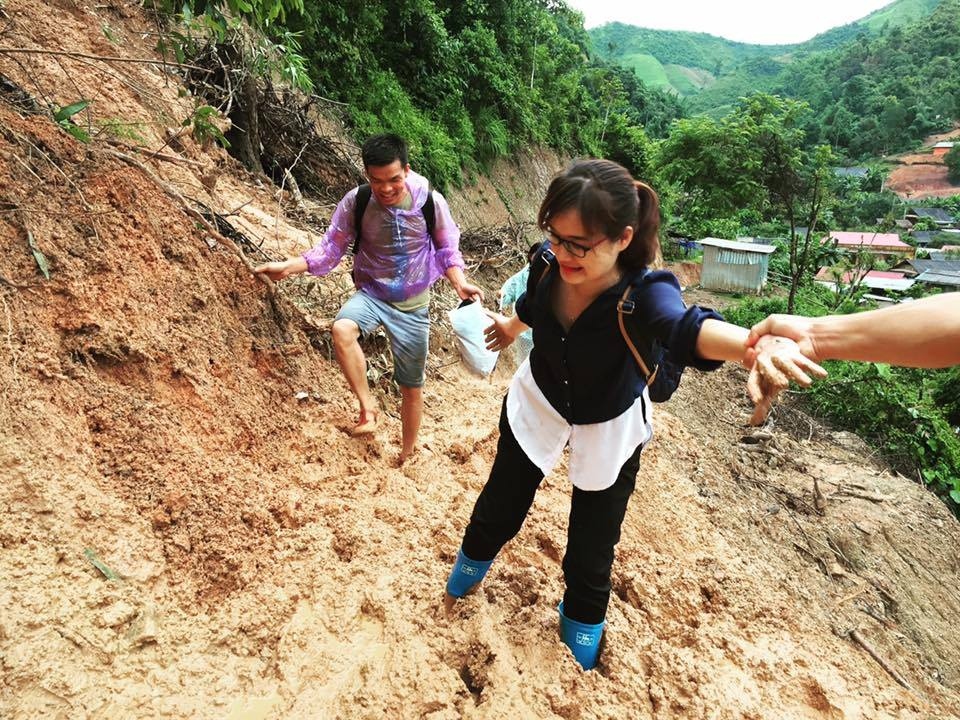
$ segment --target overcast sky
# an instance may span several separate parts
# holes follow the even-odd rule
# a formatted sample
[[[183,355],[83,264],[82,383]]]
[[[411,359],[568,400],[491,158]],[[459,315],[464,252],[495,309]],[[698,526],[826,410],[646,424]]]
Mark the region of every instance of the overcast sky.
[[[584,13],[586,27],[591,28],[608,22],[617,21],[646,28],[703,32],[741,42],[760,44],[780,44],[803,42],[821,32],[859,19],[873,11],[889,4],[894,0],[806,0],[802,2],[777,0],[660,0],[656,2],[631,0],[566,0],[568,5]]]

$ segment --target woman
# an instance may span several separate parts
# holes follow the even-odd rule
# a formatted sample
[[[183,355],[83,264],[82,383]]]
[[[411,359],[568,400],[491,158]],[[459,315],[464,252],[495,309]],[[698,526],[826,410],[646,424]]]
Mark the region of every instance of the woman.
[[[543,476],[551,471],[568,445],[570,479],[573,485],[567,544],[563,567],[566,590],[559,609],[561,637],[585,670],[596,666],[610,591],[611,568],[627,504],[634,487],[642,449],[652,436],[651,409],[647,379],[628,349],[618,325],[617,304],[632,285],[634,334],[667,346],[675,363],[713,370],[725,360],[743,360],[748,330],[726,323],[714,310],[684,306],[677,280],[669,271],[646,272],[658,247],[659,200],[654,190],[609,160],[578,161],[551,183],[537,220],[549,239],[530,272],[526,293],[518,299],[514,317],[495,316],[487,335],[490,349],[505,349],[527,326],[533,328],[534,350],[514,375],[502,409],[497,454],[488,481],[477,500],[447,585],[448,605],[480,583],[502,546],[519,531]],[[774,367],[803,384],[811,383],[805,371],[822,374],[820,367],[803,357],[794,342],[772,336],[758,342],[756,366]]]
[[[500,312],[504,313],[508,308],[514,306],[516,302],[526,291],[530,268],[540,251],[541,243],[534,243],[528,250],[528,262],[516,273],[505,282],[497,294],[498,303]],[[526,359],[533,347],[532,331],[528,329],[520,333],[514,342],[517,364],[521,363]]]

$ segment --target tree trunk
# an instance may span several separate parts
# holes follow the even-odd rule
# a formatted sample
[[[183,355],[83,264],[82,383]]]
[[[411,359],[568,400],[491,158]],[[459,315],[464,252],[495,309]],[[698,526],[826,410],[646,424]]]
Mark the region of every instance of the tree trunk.
[[[245,74],[242,84],[238,112],[240,122],[235,124],[237,131],[235,135],[239,155],[242,162],[253,172],[264,173],[260,157],[260,145],[258,109],[258,96],[256,78],[249,72]]]

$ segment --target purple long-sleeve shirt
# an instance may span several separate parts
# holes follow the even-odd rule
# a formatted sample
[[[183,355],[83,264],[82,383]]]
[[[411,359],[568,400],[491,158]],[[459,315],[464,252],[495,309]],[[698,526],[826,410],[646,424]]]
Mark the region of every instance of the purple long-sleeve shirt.
[[[362,234],[357,255],[354,259],[354,278],[357,288],[382,301],[399,302],[424,292],[451,267],[465,267],[459,248],[460,232],[452,217],[448,204],[439,192],[434,191],[435,223],[432,241],[421,209],[428,196],[429,184],[426,178],[410,170],[405,184],[412,198],[411,210],[382,206],[372,193],[362,221]],[[354,214],[357,191],[355,187],[340,201],[332,217],[328,231],[317,245],[302,255],[312,275],[323,275],[335,268],[356,239]]]

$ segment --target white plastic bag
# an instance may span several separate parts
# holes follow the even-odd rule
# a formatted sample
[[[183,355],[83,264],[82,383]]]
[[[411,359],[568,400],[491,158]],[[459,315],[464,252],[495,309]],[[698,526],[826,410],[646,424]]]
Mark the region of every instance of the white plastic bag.
[[[459,352],[464,363],[471,371],[483,377],[488,376],[493,370],[496,364],[499,353],[487,349],[484,331],[493,322],[484,312],[482,306],[476,302],[470,302],[447,312],[455,334]]]

